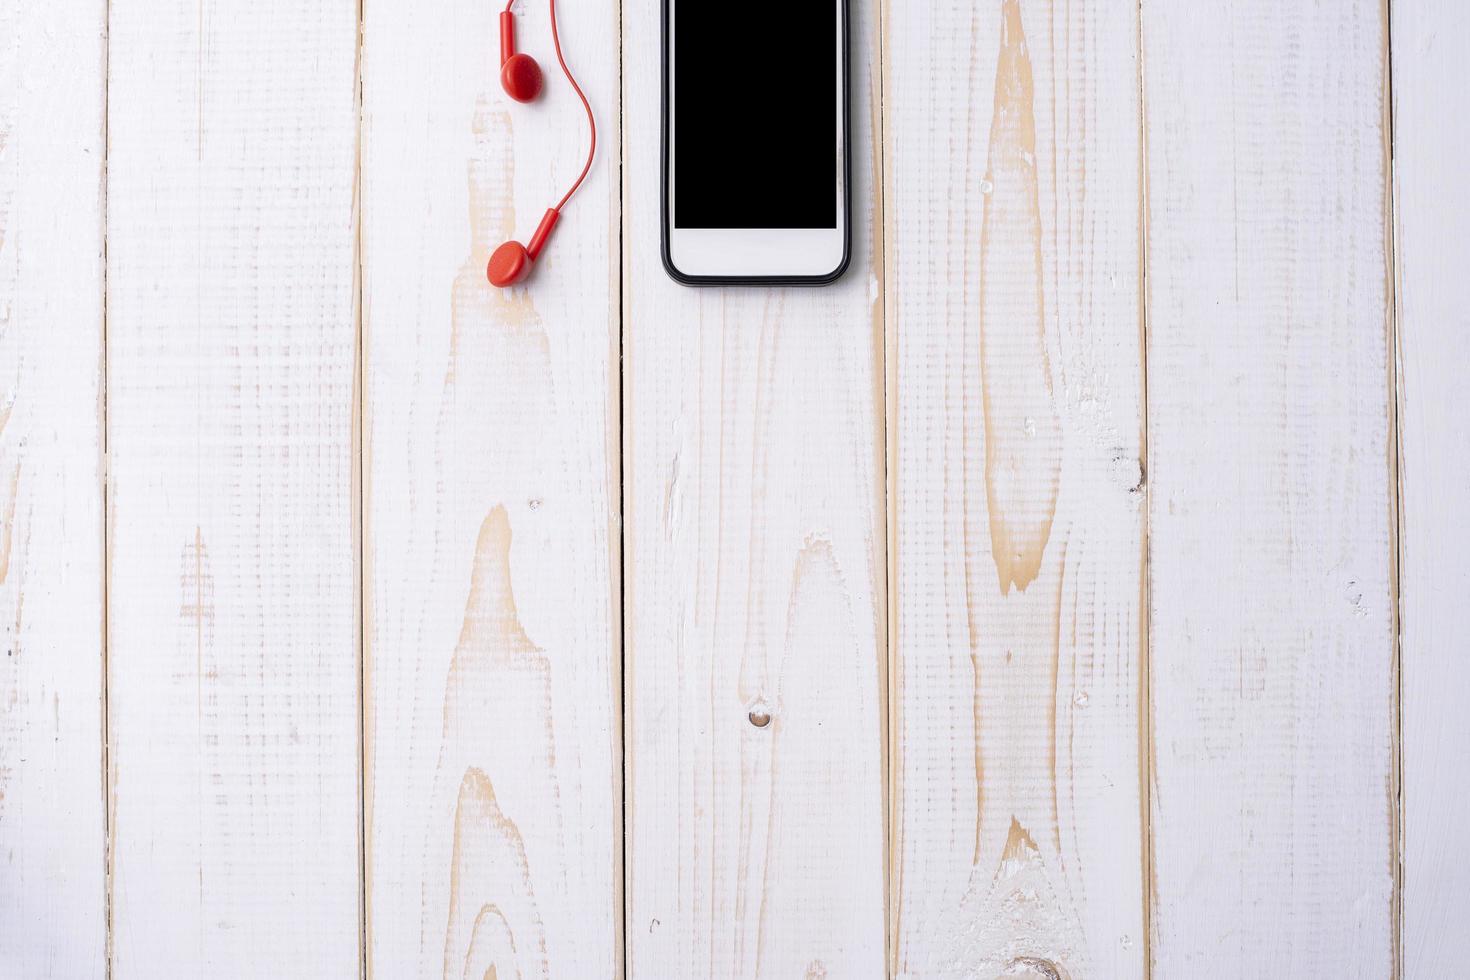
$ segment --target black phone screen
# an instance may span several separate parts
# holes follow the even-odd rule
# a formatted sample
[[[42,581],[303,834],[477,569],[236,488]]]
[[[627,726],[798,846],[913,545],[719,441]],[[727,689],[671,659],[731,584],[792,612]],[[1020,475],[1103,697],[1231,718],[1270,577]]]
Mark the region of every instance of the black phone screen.
[[[838,120],[838,60],[840,23],[838,0],[786,0],[773,6],[737,5],[710,0],[669,0],[672,6],[673,224],[681,228],[836,228],[838,212],[838,176],[841,160]]]

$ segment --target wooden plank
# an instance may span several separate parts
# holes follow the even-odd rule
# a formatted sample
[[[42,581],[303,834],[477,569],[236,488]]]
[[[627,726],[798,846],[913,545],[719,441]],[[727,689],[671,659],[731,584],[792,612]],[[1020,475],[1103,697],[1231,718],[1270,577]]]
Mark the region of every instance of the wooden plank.
[[[869,977],[882,975],[884,898],[880,670],[884,654],[882,494],[881,256],[876,239],[881,199],[876,172],[877,4],[853,2],[854,248],[851,268],[837,285],[821,289],[688,289],[667,278],[659,257],[660,8],[658,0],[632,0],[624,5],[624,279],[626,567],[627,587],[628,954],[631,977]]]
[[[617,270],[617,19],[613,5],[562,4],[561,28],[566,57],[597,111],[601,150],[587,183],[572,202],[527,285],[503,292],[488,286],[484,271],[491,249],[509,238],[525,239],[579,171],[588,144],[582,108],[556,66],[545,3],[519,4],[518,45],[540,61],[548,81],[542,101],[524,106],[511,102],[497,82],[498,6],[471,0],[426,5],[408,0],[375,0],[365,10],[364,240],[366,517],[368,612],[368,967],[374,977],[613,977],[620,972],[621,847],[618,677],[619,630]]]
[[[1385,24],[1379,0],[1285,5],[1264,0],[1187,5],[1149,0],[1142,5],[1146,120],[1151,636],[1153,744],[1153,958],[1156,976],[1389,976],[1394,968],[1393,598],[1392,594],[1386,188]]]
[[[1144,967],[1140,714],[1143,498],[1139,126],[1136,10],[1130,5],[1068,5],[1006,0],[980,7],[954,2],[893,12],[887,22],[884,129],[887,152],[888,344],[895,660],[893,899],[894,974],[910,978],[1142,976]]]
[[[94,0],[46,3],[0,0],[0,976],[63,978],[100,976],[105,968],[105,836],[102,775],[103,539],[101,387],[103,342],[102,255],[106,3]]]
[[[1403,762],[1402,975],[1411,978],[1444,978],[1464,971],[1470,948],[1460,912],[1470,905],[1470,809],[1463,750],[1470,741],[1470,716],[1463,703],[1470,675],[1462,650],[1470,628],[1470,563],[1463,510],[1464,490],[1470,483],[1470,435],[1463,398],[1464,378],[1470,374],[1470,285],[1464,273],[1470,261],[1470,193],[1464,185],[1470,142],[1464,123],[1470,104],[1464,73],[1470,54],[1470,9],[1462,4],[1401,0],[1393,5],[1392,45],[1396,203],[1400,538]]]
[[[110,512],[109,587],[113,977],[356,977],[360,966],[358,660],[353,449],[355,318],[356,2],[113,0],[110,10],[108,259]]]

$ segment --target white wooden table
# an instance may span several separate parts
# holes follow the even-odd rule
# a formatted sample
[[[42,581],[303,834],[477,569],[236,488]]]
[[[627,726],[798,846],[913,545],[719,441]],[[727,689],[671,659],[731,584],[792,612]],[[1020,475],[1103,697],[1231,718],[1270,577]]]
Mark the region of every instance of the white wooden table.
[[[832,289],[686,290],[658,262],[658,0],[562,0],[563,41],[601,121],[604,149],[529,286],[501,294],[482,279],[490,247],[529,228],[579,164],[581,108],[556,74],[539,106],[513,106],[496,85],[496,4],[483,0],[0,0],[0,978],[196,978],[996,978],[1460,977],[1470,956],[1469,607],[1470,373],[1470,6],[1449,0],[854,1],[855,262]],[[545,5],[523,4],[521,47],[551,63]],[[780,24],[779,5],[731,11]]]

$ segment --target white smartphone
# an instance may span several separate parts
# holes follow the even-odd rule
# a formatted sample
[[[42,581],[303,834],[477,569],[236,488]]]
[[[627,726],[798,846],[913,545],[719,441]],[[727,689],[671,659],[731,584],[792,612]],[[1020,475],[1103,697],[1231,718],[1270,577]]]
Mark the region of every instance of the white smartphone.
[[[663,51],[663,260],[668,273],[683,284],[700,285],[755,283],[824,284],[836,280],[847,268],[850,250],[850,145],[848,111],[848,0],[785,0],[773,7],[731,5],[713,0],[664,0]]]

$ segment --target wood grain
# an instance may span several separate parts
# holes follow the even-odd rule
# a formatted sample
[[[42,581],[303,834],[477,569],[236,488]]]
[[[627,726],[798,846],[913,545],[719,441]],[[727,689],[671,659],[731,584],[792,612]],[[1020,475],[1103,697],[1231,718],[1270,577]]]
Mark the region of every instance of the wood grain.
[[[1452,977],[1470,955],[1457,915],[1470,901],[1470,796],[1461,789],[1469,567],[1460,512],[1470,461],[1460,383],[1470,369],[1464,68],[1470,12],[1439,0],[854,3],[855,254],[848,276],[830,289],[684,289],[659,264],[659,0],[562,4],[563,43],[601,121],[601,155],[526,287],[491,290],[483,266],[496,243],[526,236],[580,167],[586,130],[553,58],[545,0],[517,5],[519,43],[549,75],[543,101],[516,106],[499,90],[495,3],[357,0],[0,0],[0,977],[117,977],[803,978]]]
[[[357,977],[360,969],[359,875],[358,660],[354,485],[356,2],[112,0],[109,73],[108,428],[112,481],[108,556],[112,977]]]
[[[523,5],[517,20],[519,44],[549,71],[544,97],[533,105],[516,105],[499,89],[496,6],[473,0],[424,5],[403,0],[375,0],[365,12],[363,164],[367,639],[367,879],[369,971],[373,977],[612,978],[620,973],[619,618],[616,273],[617,21],[611,6],[562,5],[564,51],[599,116],[602,151],[526,286],[501,292],[486,282],[490,250],[513,237],[522,241],[576,175],[588,145],[581,107],[555,65],[544,3]]]
[[[1393,5],[1392,43],[1396,209],[1400,545],[1402,649],[1402,773],[1403,787],[1402,976],[1416,979],[1456,975],[1470,957],[1470,939],[1457,912],[1470,904],[1470,794],[1466,792],[1463,748],[1470,743],[1470,716],[1463,703],[1470,675],[1463,653],[1470,613],[1463,598],[1470,590],[1470,556],[1467,552],[1463,500],[1470,478],[1470,435],[1463,395],[1463,380],[1470,371],[1470,285],[1464,273],[1470,258],[1470,193],[1464,185],[1470,142],[1464,123],[1470,101],[1463,74],[1470,55],[1470,8],[1460,4],[1402,0]]]
[[[103,586],[102,251],[106,4],[89,0],[40,4],[16,0],[0,0],[0,976],[64,978],[100,976],[105,968],[105,839],[102,767]]]
[[[1385,23],[1377,0],[1314,5],[1251,1],[1201,5],[1143,4],[1148,206],[1147,241],[1153,794],[1153,954],[1155,975],[1386,977],[1394,968],[1393,604],[1391,523]]]
[[[627,669],[628,877],[627,936],[630,977],[869,978],[883,974],[884,862],[880,670],[884,654],[882,495],[881,255],[878,249],[879,184],[876,172],[877,6],[867,0],[852,3],[854,219],[852,267],[837,285],[822,289],[692,289],[674,284],[659,259],[659,0],[624,3],[624,328]]]
[[[905,978],[1142,976],[1145,956],[1139,735],[1143,511],[1139,120],[1136,11],[1129,6],[1007,1],[976,7],[952,3],[890,13],[884,49],[888,283],[889,439],[894,625],[893,974]]]

